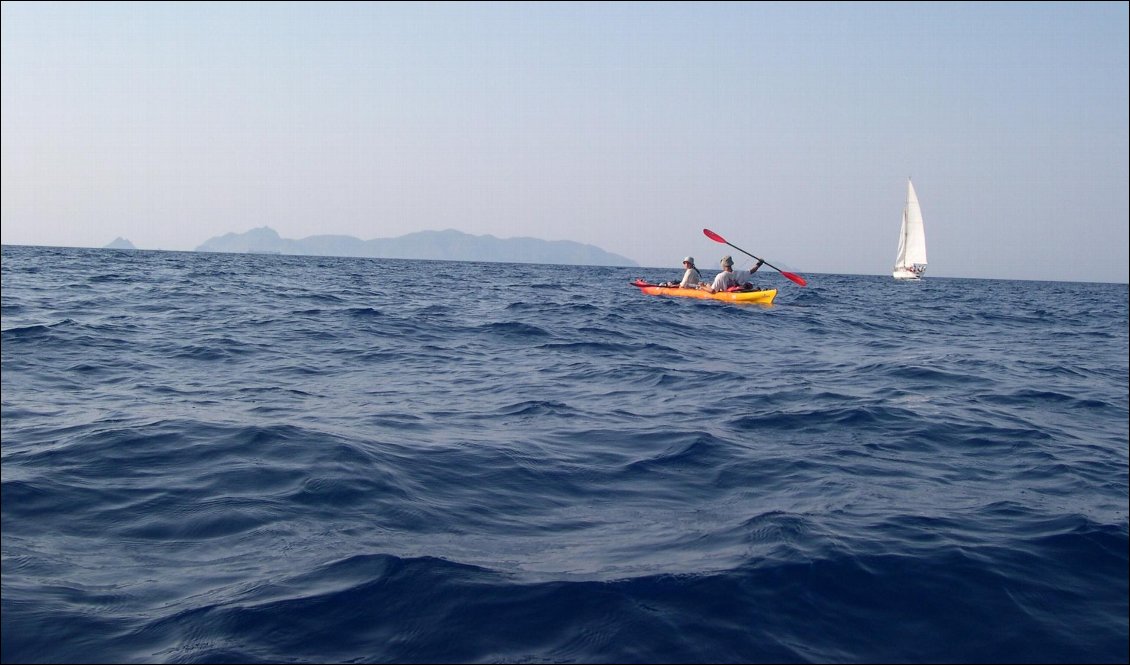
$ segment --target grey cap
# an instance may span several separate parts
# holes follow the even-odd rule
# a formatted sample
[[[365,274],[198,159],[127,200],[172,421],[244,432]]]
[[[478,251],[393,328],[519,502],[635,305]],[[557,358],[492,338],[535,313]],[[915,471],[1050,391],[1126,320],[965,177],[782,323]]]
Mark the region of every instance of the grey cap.
[[[720,264],[724,266],[728,266],[732,267],[734,263],[730,255],[727,255],[721,258]]]

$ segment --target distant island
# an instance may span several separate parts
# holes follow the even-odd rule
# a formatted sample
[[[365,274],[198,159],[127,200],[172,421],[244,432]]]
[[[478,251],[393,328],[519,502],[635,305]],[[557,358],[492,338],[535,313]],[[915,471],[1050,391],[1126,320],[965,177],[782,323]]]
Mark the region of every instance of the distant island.
[[[467,261],[637,267],[637,263],[625,257],[607,252],[595,246],[569,241],[548,241],[525,237],[501,239],[491,235],[477,236],[454,230],[416,232],[399,237],[365,240],[343,235],[316,235],[297,240],[282,238],[270,227],[261,227],[242,233],[231,233],[211,238],[195,249],[201,252],[274,254]]]
[[[122,237],[118,237],[110,243],[104,246],[104,248],[111,249],[120,249],[133,250],[137,248],[128,240]]]

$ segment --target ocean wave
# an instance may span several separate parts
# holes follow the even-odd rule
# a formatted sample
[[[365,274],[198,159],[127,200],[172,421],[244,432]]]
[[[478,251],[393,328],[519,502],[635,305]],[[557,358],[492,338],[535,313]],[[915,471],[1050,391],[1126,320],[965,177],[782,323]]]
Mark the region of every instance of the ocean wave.
[[[932,279],[907,287],[869,276],[812,275],[805,290],[769,274],[780,293],[771,309],[645,296],[625,283],[637,273],[653,281],[671,278],[665,270],[615,268],[433,262],[444,284],[474,285],[457,301],[446,291],[416,289],[416,265],[392,260],[3,247],[3,539],[3,662],[999,662],[1125,662],[1127,658],[1127,287]]]

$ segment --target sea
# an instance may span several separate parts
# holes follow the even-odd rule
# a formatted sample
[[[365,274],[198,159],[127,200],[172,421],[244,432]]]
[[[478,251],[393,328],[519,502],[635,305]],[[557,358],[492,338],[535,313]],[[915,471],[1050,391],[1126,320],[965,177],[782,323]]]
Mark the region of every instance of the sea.
[[[629,281],[676,279],[679,269],[2,246],[2,661],[6,663],[1124,663],[1128,662],[1128,285],[928,277],[914,284],[879,276],[804,273],[805,288],[764,267],[756,279],[779,292],[772,306],[644,295]]]

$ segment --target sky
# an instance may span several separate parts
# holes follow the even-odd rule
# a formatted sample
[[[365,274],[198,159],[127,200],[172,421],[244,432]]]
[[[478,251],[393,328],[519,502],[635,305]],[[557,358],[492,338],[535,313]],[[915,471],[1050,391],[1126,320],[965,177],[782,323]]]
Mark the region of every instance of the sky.
[[[780,268],[802,273],[890,275],[908,179],[912,177],[924,214],[930,276],[1128,283],[1129,2],[887,3],[614,3],[330,3],[64,3],[4,1],[1,8],[2,244],[101,247],[122,236],[141,249],[192,250],[213,236],[268,226],[287,239],[334,233],[368,239],[450,228],[473,234],[577,241],[677,274],[687,253],[712,270],[723,254],[745,255],[704,236],[703,227]]]

